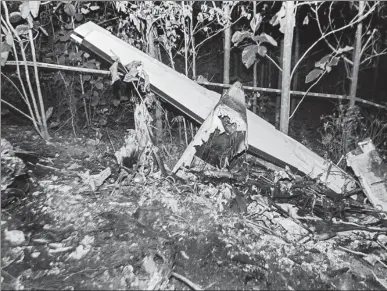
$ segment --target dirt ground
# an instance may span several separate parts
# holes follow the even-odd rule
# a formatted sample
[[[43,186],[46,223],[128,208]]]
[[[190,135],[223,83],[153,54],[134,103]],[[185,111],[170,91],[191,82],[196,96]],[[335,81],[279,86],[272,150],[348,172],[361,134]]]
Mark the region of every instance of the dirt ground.
[[[207,181],[193,177],[187,182],[162,177],[156,172],[144,177],[138,175],[117,183],[120,171],[113,153],[112,144],[118,145],[124,132],[112,131],[100,141],[94,132],[82,132],[75,139],[71,131],[62,131],[53,135],[50,143],[44,143],[30,126],[2,125],[1,135],[18,149],[29,153],[19,155],[26,164],[28,173],[13,183],[14,190],[2,195],[1,236],[2,268],[1,288],[5,290],[24,289],[32,290],[55,289],[67,290],[94,289],[164,289],[187,290],[193,289],[220,290],[269,290],[288,289],[355,290],[387,289],[387,237],[378,230],[348,230],[340,232],[317,232],[318,218],[304,221],[314,233],[305,233],[305,228],[289,225],[295,222],[268,206],[258,211],[263,204],[265,192],[251,186],[219,180]],[[104,184],[92,191],[85,176],[99,173],[108,167],[112,170]],[[15,230],[21,231],[25,237],[18,242],[7,239],[7,234]],[[171,146],[164,148],[175,159],[179,148]],[[243,201],[238,193],[255,198]],[[260,168],[252,167],[252,171],[259,172]],[[362,221],[369,216],[357,216]],[[348,223],[355,220],[347,215]]]

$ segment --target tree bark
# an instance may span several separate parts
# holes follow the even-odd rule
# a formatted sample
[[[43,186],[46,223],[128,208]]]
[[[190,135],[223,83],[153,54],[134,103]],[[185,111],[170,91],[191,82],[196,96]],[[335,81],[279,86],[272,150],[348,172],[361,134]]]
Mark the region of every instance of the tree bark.
[[[281,99],[280,126],[280,131],[288,135],[289,123],[290,96],[290,88],[291,82],[290,78],[291,72],[292,46],[293,41],[294,21],[295,18],[294,13],[295,5],[294,1],[288,1],[285,3],[286,7],[284,35],[284,45],[283,62],[282,83],[281,90],[282,88]]]
[[[294,33],[294,53],[293,66],[298,61],[299,57],[300,44],[299,41],[299,31],[296,26]],[[292,82],[292,90],[298,90],[299,84],[299,75],[298,70],[297,70],[294,75]],[[291,98],[291,112],[293,112],[296,107],[298,103],[298,99],[296,99],[293,95]]]
[[[353,107],[355,104],[355,99],[357,90],[358,78],[360,62],[361,54],[360,55],[361,49],[362,31],[363,25],[361,20],[357,25],[356,36],[355,35],[356,40],[355,49],[353,56],[353,64],[350,91],[349,98],[350,96],[350,107]],[[365,6],[365,2],[363,1],[358,1],[359,8],[358,17],[361,18],[363,14]]]
[[[149,22],[147,23],[148,47],[148,54],[154,58],[158,60],[160,60],[160,53],[158,49],[156,48],[154,40],[155,40],[155,33],[157,33],[154,27],[149,26],[152,24]],[[158,142],[162,140],[163,125],[163,119],[162,121],[163,115],[162,109],[160,106],[156,106],[155,113],[155,132],[154,137],[155,135],[156,142]]]
[[[257,62],[256,60],[253,66],[253,87],[257,87]],[[255,92],[254,96],[253,105],[253,111],[256,115],[257,111],[257,95]],[[254,18],[257,13],[257,9],[256,4],[253,0],[252,5],[253,3],[253,16]]]
[[[230,20],[227,20],[227,22],[225,25],[226,27],[224,31],[224,60],[223,79],[223,83],[225,84],[229,84],[230,82],[230,61],[231,41],[231,25]],[[225,13],[226,15],[230,15],[230,9],[229,5],[225,2]],[[227,91],[225,88],[224,93]]]
[[[275,125],[276,129],[279,129],[280,127],[280,120],[281,100],[281,95],[277,95],[276,100],[276,104],[275,121]],[[284,45],[284,41],[282,38],[280,41],[280,53],[279,64],[282,69],[283,66],[283,57]],[[282,75],[280,74],[278,74],[278,86],[277,88],[281,90],[282,86]],[[275,67],[275,72],[279,71],[276,68]],[[272,66],[271,62],[269,62],[269,65]]]
[[[193,10],[194,1],[191,1],[189,2],[192,8],[192,15],[190,21],[190,35],[191,39],[192,55],[192,79],[196,80],[196,55],[195,42],[193,21],[194,17],[194,8]]]

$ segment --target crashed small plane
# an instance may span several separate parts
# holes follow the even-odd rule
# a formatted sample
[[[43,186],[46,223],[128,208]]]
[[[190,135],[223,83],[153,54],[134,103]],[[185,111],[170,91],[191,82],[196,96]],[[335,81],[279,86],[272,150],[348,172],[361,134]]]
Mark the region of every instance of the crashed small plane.
[[[108,31],[92,22],[88,22],[76,28],[70,37],[84,47],[112,64],[118,57],[123,67],[134,61],[140,61],[149,78],[151,90],[166,101],[194,120],[202,124],[214,109],[221,97],[218,93],[204,88],[192,80],[153,58],[113,35]],[[322,182],[335,192],[339,194],[355,189],[355,180],[337,166],[326,160],[293,139],[279,131],[272,125],[247,109],[246,113],[248,126],[246,137],[248,141],[248,153],[260,159],[261,163],[266,166],[273,165],[283,168],[287,166],[294,172],[307,175]]]
[[[247,124],[247,117],[245,101],[245,96],[241,82],[235,82],[220,99],[218,103],[208,116],[174,168],[172,172],[176,173],[181,166],[190,166],[194,155],[200,157],[210,164],[221,168],[228,167],[231,161],[240,154],[248,150]]]

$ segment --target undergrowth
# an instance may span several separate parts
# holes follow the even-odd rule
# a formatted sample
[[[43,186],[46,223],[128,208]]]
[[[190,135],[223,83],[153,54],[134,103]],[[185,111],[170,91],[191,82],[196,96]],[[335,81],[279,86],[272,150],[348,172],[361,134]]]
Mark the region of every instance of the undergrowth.
[[[320,118],[323,124],[319,131],[321,137],[320,141],[322,145],[324,158],[328,159],[337,164],[341,162],[347,153],[355,149],[356,149],[358,143],[368,138],[372,140],[384,160],[386,159],[387,151],[387,118],[379,113],[367,113],[367,111],[357,106],[351,107],[349,105],[339,104],[330,115],[324,115]]]

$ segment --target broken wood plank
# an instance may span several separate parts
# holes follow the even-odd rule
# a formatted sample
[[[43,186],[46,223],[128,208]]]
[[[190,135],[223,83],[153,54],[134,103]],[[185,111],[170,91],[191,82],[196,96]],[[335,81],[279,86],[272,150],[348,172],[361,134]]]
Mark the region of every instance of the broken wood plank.
[[[135,61],[141,61],[150,79],[152,91],[196,121],[201,124],[218,102],[221,96],[217,93],[204,88],[192,80],[114,36],[110,32],[91,22],[76,27],[71,37],[86,48],[112,64],[118,55],[123,66]],[[325,183],[331,189],[337,193],[341,193],[355,189],[355,180],[338,167],[325,160],[315,153],[288,136],[275,129],[275,127],[250,111],[247,111],[249,153],[281,167],[289,166],[294,171],[304,173]]]
[[[359,179],[366,195],[373,206],[378,210],[387,211],[387,166],[380,157],[373,143],[370,139],[364,141],[359,143],[360,154],[350,152],[347,156],[347,162]]]

